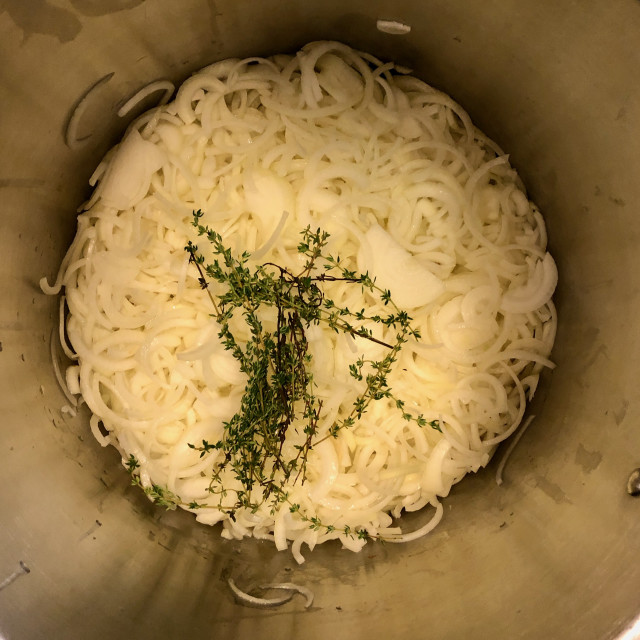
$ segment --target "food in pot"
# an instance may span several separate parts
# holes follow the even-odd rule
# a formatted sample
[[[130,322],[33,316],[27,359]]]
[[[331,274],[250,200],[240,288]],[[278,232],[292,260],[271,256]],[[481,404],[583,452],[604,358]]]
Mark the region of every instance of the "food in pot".
[[[266,538],[303,561],[302,548],[335,539],[356,552],[371,538],[403,543],[427,534],[442,519],[442,500],[458,480],[488,464],[497,445],[517,429],[550,356],[557,320],[552,300],[558,273],[547,246],[544,221],[503,152],[474,127],[462,107],[402,68],[335,42],[315,42],[293,55],[218,61],[186,80],[172,101],[139,117],[93,173],[94,193],[78,215],[78,230],[53,286],[42,283],[48,293],[63,291],[65,349],[72,361],[65,374],[68,393],[89,405],[92,431],[100,443],[117,447],[134,482],[161,506],[191,510],[201,523],[221,524],[224,538]],[[426,523],[409,532],[401,526],[401,513],[423,509]]]

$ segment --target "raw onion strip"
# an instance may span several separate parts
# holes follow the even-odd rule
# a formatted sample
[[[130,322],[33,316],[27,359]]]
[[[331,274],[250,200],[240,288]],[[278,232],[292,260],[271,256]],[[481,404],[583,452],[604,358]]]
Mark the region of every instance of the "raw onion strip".
[[[50,354],[55,377],[61,390],[63,392],[69,403],[72,407],[76,407],[79,401],[70,392],[67,386],[63,375],[61,369],[56,352],[54,336],[58,335],[53,328],[50,335]]]
[[[272,248],[280,235],[289,215],[289,212],[283,211],[282,215],[276,227],[271,235],[261,248],[255,251],[252,255],[253,260],[257,261],[262,259]]]
[[[410,542],[424,536],[433,530],[438,525],[442,518],[443,512],[443,507],[440,502],[436,502],[435,507],[435,512],[434,514],[427,524],[413,532],[409,533],[404,533],[396,537],[390,537],[384,540],[387,542],[398,543]]]
[[[117,113],[118,117],[124,117],[138,104],[148,96],[158,91],[164,91],[164,94],[156,106],[162,106],[168,103],[175,90],[175,85],[171,82],[167,80],[158,80],[148,84],[140,89],[120,107]]]
[[[441,500],[459,480],[487,464],[497,444],[517,430],[544,368],[554,367],[550,357],[558,319],[551,299],[558,272],[547,251],[544,221],[527,196],[506,155],[473,126],[467,114],[452,99],[414,77],[398,75],[398,68],[333,41],[306,45],[298,55],[223,61],[189,77],[169,104],[158,106],[130,123],[123,143],[106,155],[91,179],[97,186],[78,219],[78,232],[53,284],[40,283],[46,293],[64,292],[69,313],[59,315],[69,343],[65,352],[78,358],[67,370],[68,387],[80,391],[93,415],[90,427],[101,445],[114,444],[126,462],[131,454],[138,460],[141,485],[167,486],[205,524],[221,523],[222,536],[232,540],[251,535],[290,551],[297,563],[305,562],[302,550],[334,539],[353,552],[367,544],[355,531],[397,542],[413,541],[433,530],[444,514]],[[372,402],[363,418],[331,439],[330,427],[348,415],[363,388],[348,372],[360,357],[367,363],[384,358],[385,347],[361,337],[334,332],[322,323],[305,328],[316,397],[323,401],[315,445],[308,452],[305,483],[288,481],[282,488],[299,511],[291,512],[288,504],[262,504],[255,510],[237,508],[232,521],[227,511],[242,488],[220,450],[201,453],[188,446],[220,440],[226,423],[238,411],[247,377],[221,343],[210,303],[183,248],[189,240],[198,242],[207,263],[215,256],[192,227],[194,207],[205,211],[204,223],[217,231],[233,252],[298,273],[305,259],[296,251],[306,225],[329,232],[327,254],[339,257],[345,269],[369,273],[413,318],[423,337],[403,346],[388,380],[395,396],[405,401],[402,413],[389,397]],[[390,312],[382,300],[345,281],[324,281],[323,292],[339,308],[362,309],[369,318]],[[427,524],[408,534],[393,525],[393,518],[430,505],[435,509]],[[283,457],[294,458],[303,442],[303,424],[295,424],[283,442]],[[377,340],[393,343],[395,329],[365,320]],[[242,343],[248,331],[238,318],[230,320]],[[137,93],[138,100],[161,87],[156,83]],[[225,286],[212,280],[210,292],[221,295]],[[255,599],[254,606],[269,606],[269,599]],[[264,327],[276,322],[265,313]]]
[[[78,130],[80,121],[88,106],[89,97],[114,76],[114,71],[107,74],[98,80],[85,92],[76,105],[69,119],[65,132],[65,142],[68,147],[73,150],[77,150],[83,142],[90,138],[90,135],[80,139],[78,137]]]
[[[295,590],[289,590],[284,594],[280,596],[272,598],[261,598],[253,596],[239,589],[232,578],[229,578],[227,582],[230,588],[237,598],[240,603],[249,606],[260,608],[271,608],[279,606],[290,601],[295,593]]]
[[[503,474],[506,463],[520,440],[529,426],[534,421],[535,416],[531,414],[522,425],[518,432],[512,438],[507,449],[501,459],[496,471],[496,484],[502,485],[503,481]]]
[[[285,583],[274,583],[262,585],[259,587],[264,590],[273,589],[285,590],[299,593],[304,596],[306,601],[305,608],[309,608],[313,604],[314,596],[313,592],[308,588],[289,582]]]

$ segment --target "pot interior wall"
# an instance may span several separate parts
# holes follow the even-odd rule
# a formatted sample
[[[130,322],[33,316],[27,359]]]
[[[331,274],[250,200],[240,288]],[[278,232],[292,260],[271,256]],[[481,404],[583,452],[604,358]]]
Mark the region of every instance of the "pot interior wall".
[[[640,4],[627,0],[575,4],[528,0],[489,2],[314,0],[157,0],[75,0],[33,3],[5,0],[0,11],[0,217],[0,292],[0,385],[3,409],[0,476],[0,636],[13,640],[43,638],[184,637],[255,638],[292,637],[417,637],[446,638],[620,638],[637,614],[640,573],[634,561],[640,549],[640,505],[625,493],[627,475],[640,464],[639,397],[636,385],[640,346],[639,184],[640,140]],[[412,67],[417,75],[453,96],[467,109],[476,124],[506,149],[544,214],[561,278],[556,299],[561,323],[553,356],[558,368],[544,379],[531,411],[538,416],[509,461],[503,486],[495,485],[495,464],[455,487],[445,504],[444,522],[428,537],[403,546],[371,544],[358,556],[324,544],[300,567],[265,541],[222,541],[218,530],[197,525],[187,513],[161,512],[130,486],[115,450],[102,450],[89,433],[86,415],[69,418],[51,367],[50,336],[57,318],[57,302],[39,293],[39,278],[53,275],[74,233],[75,209],[88,195],[88,177],[128,123],[115,116],[118,106],[139,87],[161,77],[178,82],[195,69],[220,58],[291,51],[315,39],[335,39]],[[258,611],[237,606],[227,585],[229,576],[245,587],[265,581],[294,581],[315,591],[314,607],[306,611],[298,598],[276,611]],[[73,151],[64,144],[64,130],[74,106],[92,84],[111,72],[113,76],[94,95],[81,123],[82,145]],[[376,18],[399,20],[413,27],[404,37],[377,31]],[[426,516],[417,513],[405,519],[407,529],[419,526]]]

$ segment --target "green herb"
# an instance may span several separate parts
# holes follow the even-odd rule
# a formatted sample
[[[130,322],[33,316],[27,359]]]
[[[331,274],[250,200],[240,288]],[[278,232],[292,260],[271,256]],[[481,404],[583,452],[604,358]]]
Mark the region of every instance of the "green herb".
[[[144,492],[154,504],[161,506],[169,510],[173,510],[179,506],[190,509],[204,508],[206,505],[195,502],[185,503],[174,493],[167,488],[154,483],[149,486],[144,486],[139,474],[140,464],[137,458],[131,453],[125,463],[125,467],[130,474],[132,478],[131,484],[142,488]]]
[[[126,469],[130,472],[129,473],[133,475],[136,469],[137,469],[141,466],[140,465],[138,461],[133,454],[130,454],[130,455],[125,465]]]
[[[350,537],[355,537],[359,539],[379,539],[383,541],[385,539],[371,534],[364,528],[353,528],[348,525],[340,528],[333,525],[328,525],[320,521],[319,517],[310,517],[302,512],[299,504],[295,503],[289,503],[289,509],[291,513],[297,514],[302,521],[309,523],[309,528],[315,531],[319,531],[323,530],[329,533],[338,532]]]
[[[320,442],[354,426],[376,400],[389,399],[405,419],[440,431],[439,421],[428,422],[423,416],[410,413],[402,400],[394,396],[387,379],[402,347],[409,338],[420,339],[419,332],[411,326],[411,317],[393,303],[390,292],[379,287],[368,274],[359,274],[344,267],[339,258],[324,254],[329,235],[320,229],[302,231],[298,251],[306,259],[298,274],[274,263],[252,265],[247,251],[236,257],[214,230],[201,224],[202,211],[196,211],[192,220],[199,236],[206,238],[213,260],[208,264],[196,245],[189,241],[185,248],[198,272],[198,281],[210,298],[223,347],[231,352],[247,379],[239,411],[225,424],[223,437],[217,442],[190,443],[189,447],[200,452],[201,457],[214,453],[222,459],[215,465],[208,491],[220,498],[216,506],[234,519],[237,509],[245,508],[255,511],[267,501],[273,514],[283,502],[313,529],[332,532],[336,529],[302,513],[299,505],[290,503],[285,487],[288,483],[305,482],[308,452]],[[321,323],[334,331],[369,340],[386,347],[385,357],[377,361],[361,358],[349,367],[349,373],[363,388],[347,415],[330,426],[327,434],[318,437],[318,426],[322,413],[322,400],[317,398],[311,368],[312,358],[304,330]],[[323,283],[337,281],[360,287],[363,293],[378,298],[390,311],[385,315],[367,315],[365,308],[355,311],[339,306],[325,295]],[[172,508],[183,502],[172,493],[154,486],[144,490],[154,502]],[[231,501],[222,483],[222,473],[230,468],[239,485]],[[364,323],[380,324],[395,337],[389,344],[373,336]],[[296,455],[286,457],[282,451],[292,429]],[[346,535],[369,537],[365,529],[340,529]],[[136,466],[132,455],[126,465],[136,482]],[[189,503],[188,508],[201,508],[198,503]]]

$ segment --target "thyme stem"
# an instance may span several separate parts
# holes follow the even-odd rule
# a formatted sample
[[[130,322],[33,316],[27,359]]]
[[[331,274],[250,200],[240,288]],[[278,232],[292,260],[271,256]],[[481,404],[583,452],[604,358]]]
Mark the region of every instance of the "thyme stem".
[[[185,506],[192,509],[214,506],[234,519],[237,509],[245,508],[255,511],[268,500],[273,514],[283,502],[313,529],[331,532],[337,529],[299,511],[300,506],[290,501],[287,488],[306,481],[307,457],[313,447],[331,437],[336,437],[341,429],[353,427],[374,401],[386,399],[402,412],[403,418],[440,430],[438,421],[427,422],[422,415],[415,416],[404,410],[404,402],[393,395],[387,379],[404,343],[411,337],[419,339],[419,332],[411,326],[411,318],[394,304],[389,291],[381,289],[368,274],[358,274],[344,267],[339,259],[323,253],[329,234],[320,230],[303,229],[298,251],[307,259],[298,275],[271,261],[249,268],[250,255],[246,252],[236,258],[224,244],[220,235],[201,223],[202,211],[193,211],[193,225],[210,243],[214,258],[210,265],[190,240],[185,247],[190,260],[197,268],[199,285],[206,291],[214,310],[222,344],[237,360],[247,379],[239,411],[225,424],[223,437],[217,442],[189,443],[189,447],[200,452],[201,457],[217,452],[223,458],[215,464],[209,485],[209,493],[219,497],[215,505],[192,502]],[[322,323],[335,332],[365,339],[386,348],[387,352],[381,360],[366,360],[362,357],[349,367],[350,376],[364,385],[346,416],[330,425],[326,434],[318,434],[324,401],[315,396],[315,385],[311,368],[312,358],[305,332],[310,326]],[[322,285],[329,282],[348,282],[377,297],[391,311],[385,315],[366,315],[364,309],[356,312],[338,306],[326,296]],[[186,504],[167,489],[154,485],[144,489],[150,499],[169,508]],[[364,322],[377,324],[396,332],[394,344],[373,336]],[[264,325],[263,308],[275,308],[277,314],[272,329]],[[140,484],[137,460],[132,455],[126,464],[136,484]],[[230,471],[240,487],[232,492],[226,489],[222,476]],[[292,428],[296,434],[290,438],[296,452],[291,458],[283,454]],[[365,530],[343,527],[342,534],[370,537]],[[240,340],[236,335],[241,318],[251,337]],[[212,279],[222,292],[215,297],[208,286]]]

